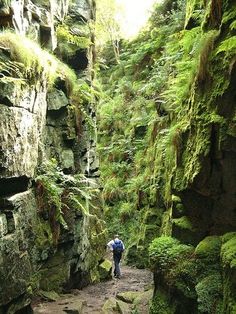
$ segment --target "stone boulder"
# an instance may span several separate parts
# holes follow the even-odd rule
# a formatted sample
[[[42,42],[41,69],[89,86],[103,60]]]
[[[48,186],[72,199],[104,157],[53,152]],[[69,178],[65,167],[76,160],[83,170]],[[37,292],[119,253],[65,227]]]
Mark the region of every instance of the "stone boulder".
[[[103,280],[107,280],[112,278],[112,274],[111,276],[112,270],[112,262],[106,259],[106,260],[103,261],[99,266],[99,271],[100,279]]]

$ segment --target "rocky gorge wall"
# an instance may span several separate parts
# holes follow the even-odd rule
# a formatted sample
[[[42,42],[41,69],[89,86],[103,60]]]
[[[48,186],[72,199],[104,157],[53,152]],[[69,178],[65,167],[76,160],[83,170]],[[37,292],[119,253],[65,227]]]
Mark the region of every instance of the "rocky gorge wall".
[[[96,142],[94,98],[92,90],[93,62],[94,55],[92,25],[95,14],[95,3],[88,1],[37,1],[19,0],[8,1],[2,0],[0,4],[0,81],[1,88],[0,97],[1,116],[0,121],[0,199],[1,206],[0,215],[0,313],[29,313],[32,296],[43,291],[54,291],[58,292],[75,287],[80,287],[99,279],[98,264],[102,262],[103,244],[106,234],[102,217],[99,187],[96,181],[98,175],[98,161],[96,155]],[[42,49],[47,48],[51,53]]]
[[[104,51],[108,61],[108,69],[101,69],[101,78],[106,92],[106,100],[100,104],[99,115],[99,137],[102,159],[101,166],[105,187],[103,192],[106,203],[106,215],[112,221],[111,228],[119,228],[127,244],[127,262],[142,267],[151,266],[154,273],[155,291],[150,313],[236,313],[235,276],[235,217],[235,135],[234,131],[235,111],[235,22],[236,10],[234,1],[166,1],[154,8],[149,27],[130,43],[121,42],[120,64],[115,64],[108,49]],[[122,222],[124,227],[118,226]]]

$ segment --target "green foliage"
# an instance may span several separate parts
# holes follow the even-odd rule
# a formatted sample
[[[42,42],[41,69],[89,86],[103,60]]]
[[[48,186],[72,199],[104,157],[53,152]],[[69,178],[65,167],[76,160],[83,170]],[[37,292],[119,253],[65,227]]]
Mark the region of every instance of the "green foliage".
[[[223,267],[228,267],[232,268],[232,269],[236,267],[236,234],[234,233],[229,233],[223,236],[223,244],[221,250],[221,255]]]
[[[230,57],[235,48],[232,40],[227,43],[224,31],[219,32],[213,24],[210,0],[207,9],[205,1],[197,0],[193,2],[188,1],[189,16],[187,28],[183,30],[185,20],[184,1],[165,1],[155,10],[148,30],[141,33],[134,41],[122,43],[119,65],[111,65],[109,53],[105,54],[100,73],[102,88],[107,91],[102,94],[98,110],[99,135],[102,177],[104,184],[104,195],[108,210],[107,218],[111,226],[110,231],[122,229],[122,235],[128,242],[127,261],[140,264],[140,251],[144,260],[146,254],[145,247],[160,234],[168,236],[155,239],[149,249],[151,266],[155,269],[169,287],[185,298],[194,302],[199,296],[199,307],[203,312],[204,285],[212,284],[212,291],[206,287],[207,307],[212,309],[218,287],[214,282],[222,283],[220,261],[221,238],[216,236],[207,237],[199,243],[194,253],[192,247],[181,244],[178,240],[168,237],[172,230],[172,223],[183,232],[189,231],[195,236],[198,231],[198,226],[193,218],[188,216],[188,208],[184,210],[182,204],[177,201],[179,218],[172,219],[172,191],[181,192],[188,189],[202,170],[203,162],[212,150],[212,131],[215,125],[220,134],[228,121],[218,113],[219,99],[229,86],[228,78],[234,66],[234,60]],[[154,209],[163,218],[155,220],[153,228],[146,232],[149,226],[144,213]],[[228,266],[233,260],[233,249],[226,248],[225,243],[221,256]],[[161,313],[168,310],[168,304],[159,300],[153,313]],[[228,24],[234,29],[234,18],[228,17]],[[220,300],[216,305],[216,313],[221,311]],[[216,144],[218,149],[222,143],[221,138]],[[222,63],[225,73],[218,65]],[[233,248],[233,240],[228,247]],[[219,300],[223,297],[219,291]],[[134,222],[136,228],[130,227]],[[120,226],[124,220],[124,228]]]
[[[91,44],[91,42],[89,38],[84,36],[80,36],[73,34],[72,30],[70,30],[69,26],[66,24],[62,24],[57,27],[57,36],[59,43],[63,42],[64,41],[68,43],[69,44],[75,45],[78,48],[84,49],[88,48]],[[67,52],[70,54],[70,51]]]
[[[236,16],[236,5],[234,4],[233,3],[231,7],[230,5],[230,9],[225,11],[223,15],[222,22],[222,24],[225,24],[229,22],[234,20]]]
[[[124,221],[132,217],[132,216],[134,212],[134,207],[132,203],[126,202],[128,203],[122,203],[122,205],[120,209],[119,216],[120,216],[122,221]]]
[[[191,258],[181,259],[180,260],[175,266],[169,270],[169,274],[167,276],[167,280],[169,285],[173,287],[182,293],[186,298],[191,299],[196,299],[196,292],[195,288],[198,278],[200,270],[199,264],[198,264],[193,256]]]
[[[203,259],[210,263],[218,261],[220,252],[221,244],[221,240],[219,236],[209,236],[205,238],[196,246],[195,253],[196,257]]]
[[[52,231],[54,243],[56,244],[59,238],[61,225],[66,231],[69,227],[66,220],[66,214],[70,211],[76,211],[84,216],[90,216],[89,207],[93,205],[88,202],[98,194],[98,190],[94,183],[82,175],[74,175],[76,176],[65,175],[57,165],[57,161],[53,160],[52,161],[42,164],[38,171],[40,173],[36,178],[36,193],[39,209],[42,215],[48,213],[50,226]]]
[[[56,162],[53,161],[42,166],[41,171],[45,174],[39,175],[36,179],[36,185],[37,183],[36,193],[40,212],[48,212],[49,214],[50,225],[53,233],[54,241],[56,244],[59,236],[60,228],[60,224],[67,230],[67,225],[64,219],[62,211],[61,197],[63,190],[57,183],[60,178],[60,172],[58,171]]]
[[[184,22],[184,1],[175,1],[174,5],[164,3],[161,13],[158,7],[154,12],[154,18],[150,20],[150,30],[145,31],[130,43],[124,41],[121,51],[119,65],[114,66],[110,69],[105,67],[109,62],[109,54],[104,56],[108,63],[102,65],[100,80],[106,93],[102,95],[98,110],[99,142],[99,150],[101,158],[101,171],[104,182],[104,197],[111,211],[116,210],[118,201],[121,209],[117,212],[120,219],[116,219],[118,229],[120,221],[127,220],[130,213],[127,204],[132,204],[132,216],[141,222],[143,218],[140,209],[144,209],[146,205],[151,206],[156,206],[157,198],[156,188],[161,188],[161,198],[166,204],[170,201],[172,176],[178,164],[182,146],[182,135],[190,125],[187,118],[179,124],[167,125],[169,118],[167,111],[171,106],[175,106],[173,99],[162,92],[173,86],[173,91],[168,90],[174,98],[183,89],[183,95],[178,96],[181,100],[189,89],[189,74],[186,74],[194,63],[190,60],[195,53],[201,33],[200,27],[190,32],[184,31],[179,31]],[[182,76],[183,82],[178,85],[174,81],[177,73]],[[184,69],[183,55],[190,64]],[[148,241],[152,240],[157,235],[153,232]],[[166,229],[170,230],[170,223],[166,223]],[[179,62],[178,70],[174,66]],[[182,106],[182,99],[177,105]],[[141,225],[138,233],[142,234]],[[160,210],[164,207],[161,201]],[[171,9],[167,9],[170,5]]]
[[[11,0],[0,0],[0,8],[4,8],[8,6],[10,6],[11,2]]]
[[[170,305],[170,301],[167,295],[159,291],[158,292],[154,297],[150,305],[149,312],[151,314],[174,314],[175,312],[175,307],[174,305]]]
[[[218,48],[216,52],[216,54],[218,54],[222,52],[226,52],[229,55],[234,53],[236,46],[236,36],[233,36],[223,41]]]
[[[76,84],[76,75],[70,68],[61,62],[45,50],[42,50],[40,46],[23,36],[6,31],[0,33],[0,48],[4,51],[10,52],[9,53],[10,58],[6,57],[3,53],[0,56],[0,65],[1,81],[6,82],[12,81],[16,82],[18,81],[22,84],[33,84],[38,80],[43,79],[51,86],[54,84],[55,80],[59,77],[65,81],[68,92],[68,94],[71,94]]]
[[[7,76],[11,76],[22,79],[26,79],[30,82],[34,82],[36,78],[45,76],[46,79],[50,79],[54,73],[56,69],[56,64],[54,59],[46,52],[42,51],[38,45],[34,43],[22,36],[14,34],[10,32],[2,32],[0,35],[0,44],[2,49],[10,52],[10,58],[9,63],[7,59],[7,68],[3,68],[3,63],[1,63],[1,72],[7,71],[5,76],[3,73],[3,77]],[[6,58],[1,54],[1,61],[5,62]],[[13,67],[11,66],[14,61]],[[19,77],[19,72],[21,74]]]
[[[198,304],[198,309],[200,313],[212,313],[221,314],[223,313],[222,302],[223,287],[222,286],[222,280],[221,276],[217,273],[213,275],[211,275],[206,277],[196,285],[197,298]]]
[[[75,55],[76,51],[82,49],[87,49],[91,46],[90,31],[85,30],[83,33],[83,29],[85,29],[85,25],[81,25],[71,24],[70,21],[66,21],[66,24],[62,24],[57,26],[56,33],[58,42],[57,53],[60,57],[62,59],[66,62],[67,62],[68,58],[73,57],[71,56]]]
[[[168,270],[174,264],[182,259],[186,258],[186,256],[190,256],[193,252],[193,248],[190,246],[182,244],[176,239],[171,237],[165,236],[161,236],[161,237],[154,239],[151,244],[149,248],[149,254],[151,262],[159,269],[162,271]]]
[[[182,216],[181,218],[177,218],[173,219],[173,224],[174,224],[179,227],[177,228],[188,230],[194,231],[194,228],[191,222],[187,216]]]

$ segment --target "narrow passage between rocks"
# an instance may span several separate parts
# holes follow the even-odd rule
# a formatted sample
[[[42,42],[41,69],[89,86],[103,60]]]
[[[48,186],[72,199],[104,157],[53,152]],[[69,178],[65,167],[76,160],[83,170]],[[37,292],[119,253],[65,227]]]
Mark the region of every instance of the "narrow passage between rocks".
[[[122,279],[116,279],[114,278],[110,280],[86,287],[82,290],[74,290],[69,294],[64,295],[58,300],[54,302],[44,302],[38,303],[33,306],[34,314],[63,314],[67,313],[72,314],[97,314],[101,313],[105,314],[114,313],[130,314],[128,313],[143,314],[148,313],[149,300],[152,298],[153,291],[152,286],[152,273],[148,270],[142,270],[126,266],[122,266]]]

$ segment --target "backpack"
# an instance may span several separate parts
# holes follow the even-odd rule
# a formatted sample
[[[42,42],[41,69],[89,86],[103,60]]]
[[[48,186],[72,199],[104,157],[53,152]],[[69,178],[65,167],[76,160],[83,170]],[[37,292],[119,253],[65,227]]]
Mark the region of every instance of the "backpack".
[[[119,254],[123,252],[123,246],[121,240],[116,240],[112,245],[113,249],[113,253],[115,254]]]

